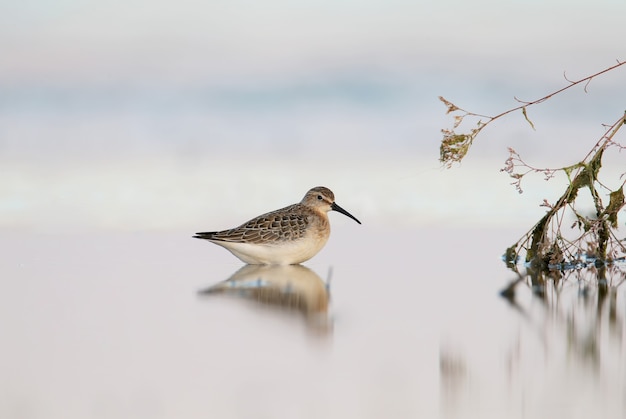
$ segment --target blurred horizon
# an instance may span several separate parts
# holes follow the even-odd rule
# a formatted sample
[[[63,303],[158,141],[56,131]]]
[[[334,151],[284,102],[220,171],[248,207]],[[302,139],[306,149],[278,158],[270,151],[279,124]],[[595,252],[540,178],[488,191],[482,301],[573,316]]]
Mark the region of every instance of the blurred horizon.
[[[423,224],[451,222],[506,223],[535,219],[541,199],[553,196],[544,182],[519,200],[507,177],[499,172],[510,145],[537,166],[559,167],[580,160],[622,111],[626,86],[621,68],[590,81],[587,94],[580,85],[528,111],[536,132],[517,114],[495,124],[480,136],[461,168],[443,172],[438,167],[440,131],[453,123],[438,95],[468,110],[492,115],[517,105],[515,98],[534,100],[622,60],[621,18],[626,5],[614,0],[591,5],[582,2],[538,1],[504,5],[494,1],[466,2],[307,2],[296,5],[285,1],[255,2],[116,2],[104,4],[73,0],[57,2],[35,1],[0,5],[0,167],[0,228],[40,231],[177,228],[210,223],[213,218],[249,217],[299,200],[308,188],[322,184],[334,188],[340,203],[381,222]]]

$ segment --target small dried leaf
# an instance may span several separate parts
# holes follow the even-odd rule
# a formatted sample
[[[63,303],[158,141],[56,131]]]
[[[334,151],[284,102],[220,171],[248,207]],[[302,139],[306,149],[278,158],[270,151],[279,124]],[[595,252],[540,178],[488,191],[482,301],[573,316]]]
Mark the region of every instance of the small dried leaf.
[[[463,116],[458,115],[454,117],[454,123],[453,127],[456,128],[460,125],[463,119]]]
[[[529,123],[533,130],[535,130],[534,124],[530,120],[528,117],[525,105],[523,108],[522,106],[522,112],[527,122]]]
[[[439,100],[443,102],[446,106],[447,107],[447,111],[446,113],[448,114],[455,111],[459,110],[459,108],[455,105],[441,96],[439,96]]]
[[[609,222],[613,228],[617,228],[618,224],[617,213],[623,208],[625,204],[625,200],[624,196],[623,187],[622,187],[610,193],[610,201],[605,211],[608,216],[607,218]]]

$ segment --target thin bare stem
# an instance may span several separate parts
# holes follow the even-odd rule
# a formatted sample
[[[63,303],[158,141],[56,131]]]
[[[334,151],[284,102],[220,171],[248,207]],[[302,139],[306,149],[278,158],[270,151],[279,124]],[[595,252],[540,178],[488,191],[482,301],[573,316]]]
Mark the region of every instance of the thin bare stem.
[[[569,84],[545,96],[531,101],[527,101],[514,97],[515,101],[522,105],[511,108],[494,116],[486,115],[468,111],[458,106],[446,99],[440,96],[439,99],[447,106],[447,113],[451,113],[460,112],[461,114],[454,117],[454,124],[452,129],[442,129],[443,138],[441,142],[440,151],[440,161],[445,167],[450,168],[454,162],[459,163],[467,154],[478,134],[488,125],[494,121],[514,112],[521,110],[525,119],[534,130],[534,125],[528,116],[527,111],[528,107],[542,103],[555,96],[573,87],[585,82],[584,89],[587,93],[587,88],[592,79],[620,67],[626,63],[618,60],[616,64],[612,66],[576,81],[572,81],[564,74],[564,78]],[[466,133],[456,133],[455,131],[461,123],[467,117],[479,118],[476,128],[471,129]]]
[[[516,98],[517,102],[523,103],[523,105],[513,108],[491,117],[491,121],[497,119],[503,116],[530,106],[541,103],[560,93],[569,89],[584,82],[587,82],[587,84],[594,78],[621,66],[626,64],[626,61],[622,62],[618,61],[616,65],[610,67],[591,75],[576,81],[571,81],[565,77],[565,79],[571,83],[564,87],[541,98],[531,101],[523,101]],[[585,92],[587,91],[585,85]]]

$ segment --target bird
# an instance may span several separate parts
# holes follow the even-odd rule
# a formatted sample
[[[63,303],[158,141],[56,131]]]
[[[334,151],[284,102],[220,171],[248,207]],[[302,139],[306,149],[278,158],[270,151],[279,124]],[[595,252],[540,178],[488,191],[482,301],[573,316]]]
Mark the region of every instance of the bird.
[[[309,190],[300,202],[283,208],[260,215],[237,227],[227,230],[196,233],[193,238],[203,239],[224,247],[243,262],[249,264],[274,265],[288,265],[299,264],[312,258],[325,246],[330,234],[330,226],[327,212],[336,210],[361,224],[359,220],[336,203],[333,192],[326,187],[318,186]]]

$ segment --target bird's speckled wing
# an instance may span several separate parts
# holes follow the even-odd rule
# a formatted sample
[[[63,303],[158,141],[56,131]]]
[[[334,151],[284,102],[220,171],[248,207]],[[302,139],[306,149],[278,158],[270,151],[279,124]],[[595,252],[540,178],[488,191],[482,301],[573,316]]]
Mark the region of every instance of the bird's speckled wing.
[[[243,242],[253,244],[274,244],[281,241],[287,241],[300,239],[304,236],[309,222],[308,211],[303,211],[299,203],[291,206],[259,216],[233,229],[215,232],[208,232],[198,233],[193,237],[218,241],[235,242]]]

